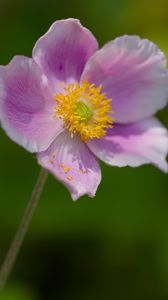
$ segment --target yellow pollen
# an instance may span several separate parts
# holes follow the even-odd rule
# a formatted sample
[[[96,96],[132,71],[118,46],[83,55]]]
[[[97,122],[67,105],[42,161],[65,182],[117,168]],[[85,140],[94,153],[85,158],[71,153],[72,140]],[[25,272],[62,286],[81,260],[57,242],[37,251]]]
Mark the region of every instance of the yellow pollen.
[[[68,129],[72,138],[77,133],[80,137],[82,141],[86,141],[90,139],[97,138],[102,138],[106,133],[107,128],[111,128],[114,121],[112,117],[113,111],[112,113],[111,100],[107,98],[106,94],[101,92],[102,88],[102,84],[96,88],[94,84],[90,84],[87,82],[83,82],[80,84],[70,84],[64,87],[64,93],[56,94],[55,97],[57,105],[55,107],[55,117],[58,117],[64,121],[64,127]]]
[[[73,179],[73,178],[74,177],[70,176],[65,177],[70,181],[74,180]]]
[[[60,167],[63,169],[64,173],[68,173],[70,171],[70,167],[65,166],[63,163],[59,165],[61,166]]]
[[[69,172],[70,170],[70,168],[68,167],[64,167],[63,170],[65,173]]]
[[[65,165],[62,163],[59,165],[61,168],[64,168]]]

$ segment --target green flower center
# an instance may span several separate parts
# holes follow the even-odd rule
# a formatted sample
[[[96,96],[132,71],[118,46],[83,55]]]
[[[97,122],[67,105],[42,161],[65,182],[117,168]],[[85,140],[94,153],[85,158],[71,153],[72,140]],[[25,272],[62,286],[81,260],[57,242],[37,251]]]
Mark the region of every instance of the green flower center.
[[[81,120],[88,121],[92,118],[93,114],[93,112],[90,106],[86,104],[86,103],[82,101],[78,101],[75,105],[75,111],[76,115],[78,115]]]

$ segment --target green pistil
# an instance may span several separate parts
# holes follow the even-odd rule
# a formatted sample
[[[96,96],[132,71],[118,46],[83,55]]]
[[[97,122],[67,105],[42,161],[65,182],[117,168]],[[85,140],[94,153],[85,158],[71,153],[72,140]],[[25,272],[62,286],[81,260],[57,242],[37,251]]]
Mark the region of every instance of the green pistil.
[[[92,118],[93,114],[91,107],[84,102],[82,101],[80,101],[76,103],[75,108],[75,112],[81,119],[82,120],[88,121]]]

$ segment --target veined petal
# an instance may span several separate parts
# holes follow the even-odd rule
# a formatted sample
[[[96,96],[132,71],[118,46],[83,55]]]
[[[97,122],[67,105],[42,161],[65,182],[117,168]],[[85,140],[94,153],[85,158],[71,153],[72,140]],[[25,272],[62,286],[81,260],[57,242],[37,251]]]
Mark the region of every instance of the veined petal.
[[[81,74],[86,63],[88,59],[96,50],[98,46],[96,40],[90,31],[84,27],[80,24],[79,20],[73,19],[65,19],[67,20],[56,21],[50,28],[47,33],[38,40],[34,48],[33,53],[33,58],[39,65],[45,73],[51,80],[55,82],[59,81],[68,82],[79,81]]]
[[[114,125],[114,128],[108,130],[107,135],[101,140],[96,139],[87,143],[90,149],[98,158],[111,165],[120,167],[125,166],[129,166],[136,167],[145,164],[150,163],[156,166],[165,172],[168,172],[168,164],[166,161],[166,157],[168,153],[168,133],[166,128],[155,118],[150,118],[148,119],[131,124],[125,125]]]
[[[64,183],[66,187],[70,190],[73,200],[76,200],[83,195],[87,194],[91,197],[95,195],[98,186],[101,180],[101,171],[97,161],[93,154],[89,150],[85,144],[75,135],[72,139],[69,134],[66,130],[58,136],[49,148],[45,151],[37,154],[39,164],[48,170],[59,180]]]
[[[0,69],[0,119],[1,125],[11,139],[31,152],[36,152],[45,150],[50,144],[56,136],[56,135],[62,131],[62,123],[53,117],[54,113],[53,106],[55,102],[48,86],[47,79],[41,72],[38,66],[32,59],[21,56],[15,56],[7,66],[2,66]]]
[[[168,97],[168,71],[166,68],[166,60],[164,55],[156,45],[146,39],[141,39],[136,36],[124,36],[115,39],[114,41],[110,42],[92,56],[87,63],[81,78],[81,81],[88,81],[97,85],[103,84],[103,91],[107,93],[108,98],[112,98],[112,105],[115,119],[117,123],[125,123],[137,121],[153,115],[157,111],[166,105]]]

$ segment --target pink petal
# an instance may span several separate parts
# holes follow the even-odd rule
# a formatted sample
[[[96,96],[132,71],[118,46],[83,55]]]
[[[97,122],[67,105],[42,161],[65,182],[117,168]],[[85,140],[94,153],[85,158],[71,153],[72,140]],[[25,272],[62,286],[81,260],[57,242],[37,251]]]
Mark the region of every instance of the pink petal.
[[[73,19],[68,19],[66,20],[56,21],[50,28],[47,33],[38,40],[34,48],[33,53],[33,58],[39,65],[50,79],[56,83],[58,81],[67,82],[67,81],[71,82],[79,80],[84,67],[88,59],[96,50],[98,46],[96,40],[90,31],[84,27],[80,24],[79,20]]]
[[[53,117],[54,112],[53,105],[55,105],[55,101],[53,101],[53,96],[50,92],[47,84],[47,80],[38,67],[31,59],[21,56],[16,56],[8,65],[0,68],[0,121],[3,128],[11,139],[31,152],[36,152],[45,150],[50,144],[56,136],[62,129],[62,124]]]
[[[166,104],[168,96],[168,72],[166,68],[166,60],[164,55],[155,44],[145,39],[141,39],[136,36],[123,36],[107,44],[100,50],[95,53],[89,60],[82,75],[81,80],[88,81],[97,85],[103,84],[103,91],[107,93],[108,97],[112,99],[112,106],[117,123],[125,123],[137,121],[153,115],[158,110],[164,107]]]
[[[129,166],[136,167],[145,164],[150,163],[156,166],[162,170],[166,172],[168,171],[168,165],[166,161],[166,157],[168,153],[168,132],[156,118],[150,118],[133,124],[123,125],[117,125],[113,128],[109,130],[106,136],[101,140],[96,139],[88,142],[88,145],[90,149],[98,158],[111,165],[120,167],[125,166]]]
[[[83,195],[87,194],[91,197],[95,195],[98,186],[101,180],[101,172],[98,163],[96,159],[92,154],[84,143],[75,135],[72,139],[69,134],[66,130],[58,136],[49,148],[49,149],[44,152],[38,154],[38,160],[39,164],[50,171],[56,178],[64,183],[66,187],[70,190],[73,200],[76,200]]]

